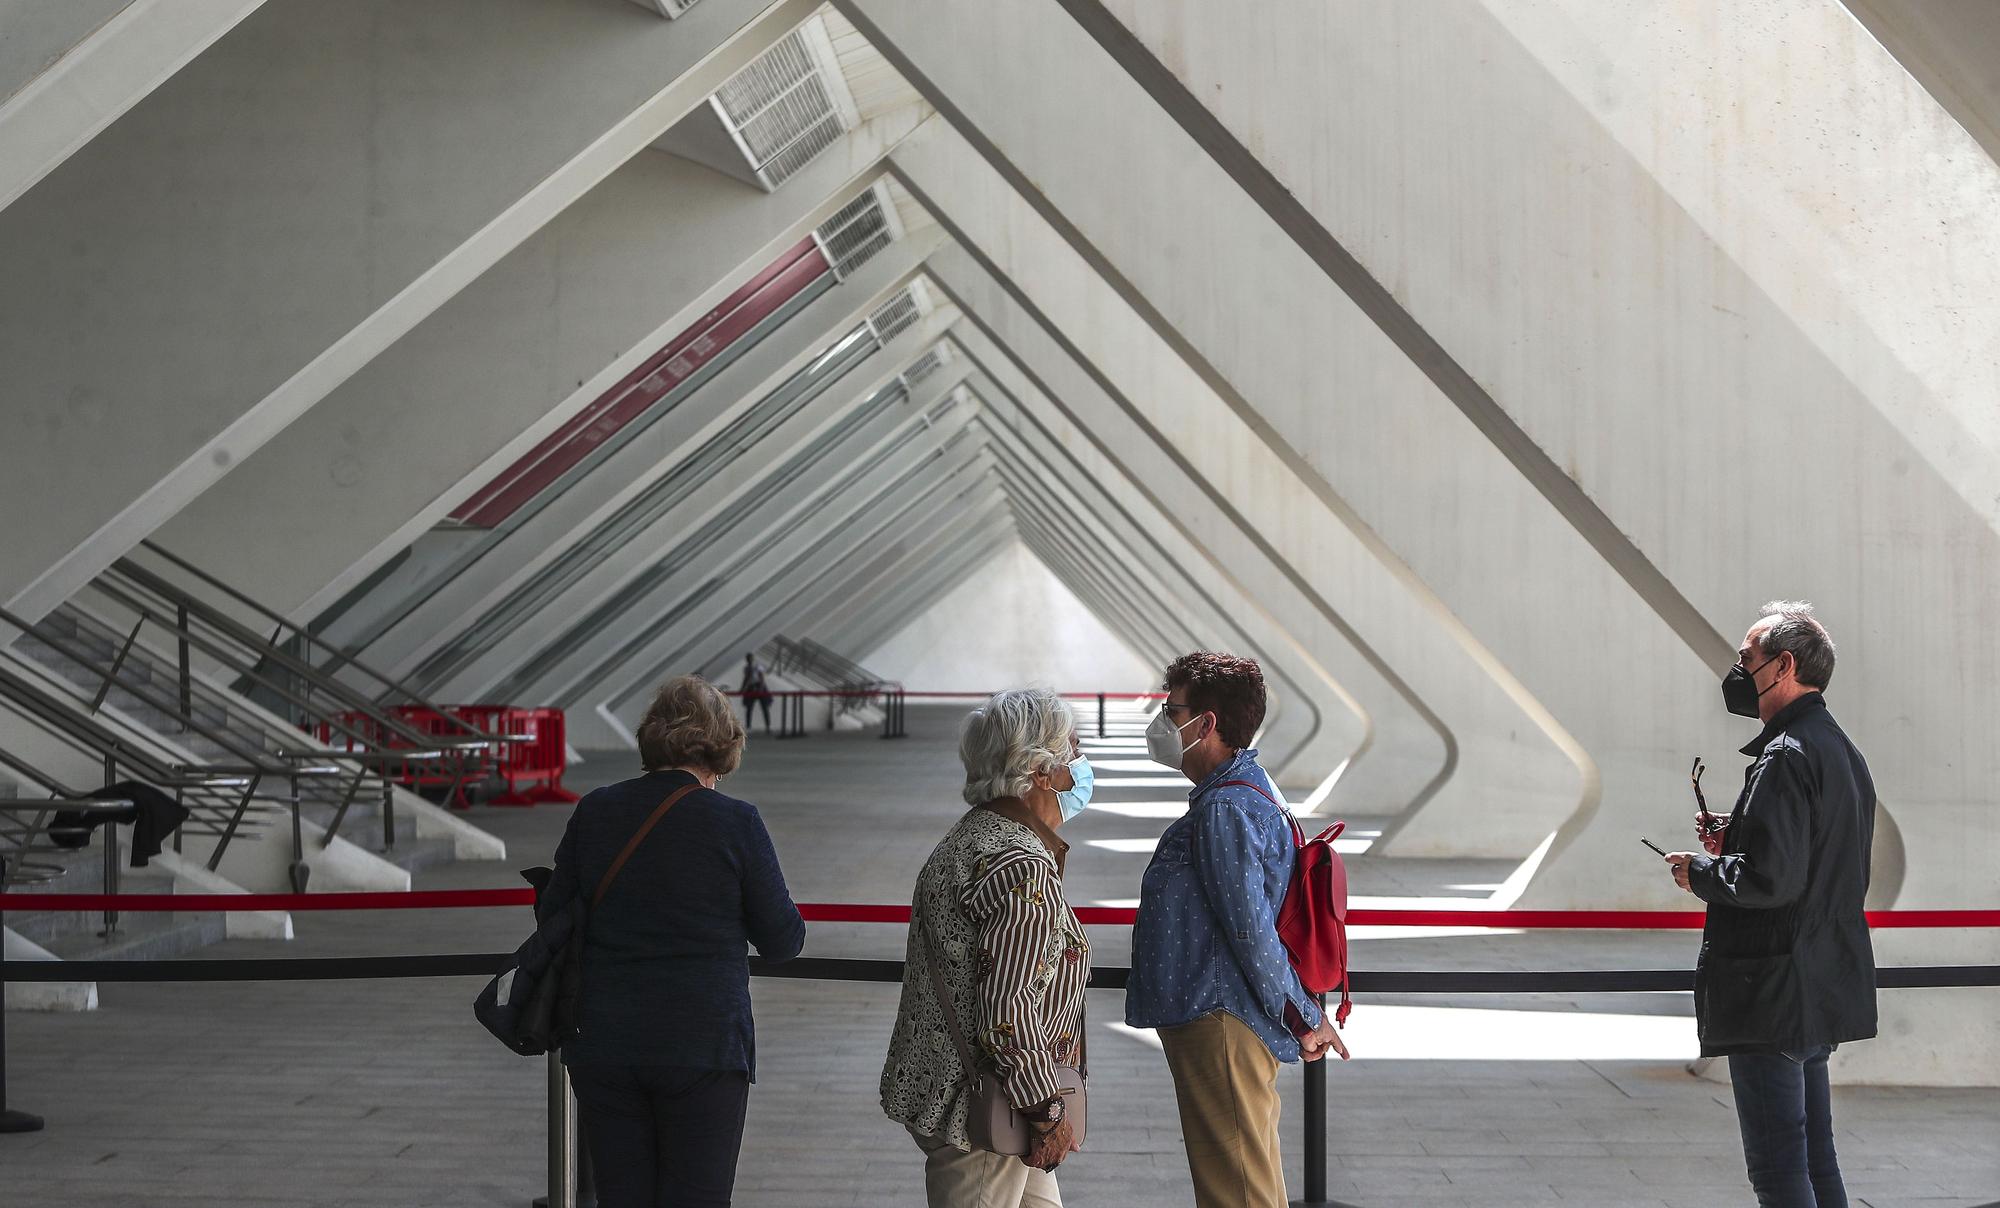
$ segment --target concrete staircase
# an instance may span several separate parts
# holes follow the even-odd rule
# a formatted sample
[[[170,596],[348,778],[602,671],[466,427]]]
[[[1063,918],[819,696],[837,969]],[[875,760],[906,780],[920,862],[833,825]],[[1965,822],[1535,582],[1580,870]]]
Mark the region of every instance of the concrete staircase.
[[[156,960],[183,956],[226,938],[229,917],[220,912],[123,913],[108,933],[102,911],[76,910],[7,914],[9,959],[106,960]],[[83,895],[107,892],[104,862],[105,827],[98,827],[85,847],[69,852],[35,852],[32,858],[36,866],[61,868],[58,876],[8,885],[14,891]],[[95,1006],[95,991],[89,982],[9,985],[4,1004],[7,1009],[84,1010]],[[177,878],[162,867],[126,868],[128,849],[121,844],[117,891],[123,893],[171,894],[177,892]],[[0,797],[21,795],[14,781],[0,778]],[[21,951],[20,939],[33,946]]]
[[[289,736],[248,704],[240,709],[199,697],[192,702],[192,719],[221,739],[188,729],[179,717],[154,702],[176,700],[178,670],[171,661],[139,642],[131,645],[103,705],[130,723],[201,759],[225,764],[241,760],[240,752],[276,754]],[[95,696],[120,645],[105,625],[69,604],[55,610],[13,644],[15,651],[87,696]],[[364,781],[339,828],[338,836],[408,872],[454,859],[455,844],[449,836],[419,836],[416,821],[403,810],[397,810],[394,845],[385,844],[379,781]],[[316,843],[336,814],[346,784],[345,780],[315,779],[302,782],[302,809],[308,846]],[[310,746],[310,739],[299,733],[296,745]],[[274,834],[284,825],[274,821]]]

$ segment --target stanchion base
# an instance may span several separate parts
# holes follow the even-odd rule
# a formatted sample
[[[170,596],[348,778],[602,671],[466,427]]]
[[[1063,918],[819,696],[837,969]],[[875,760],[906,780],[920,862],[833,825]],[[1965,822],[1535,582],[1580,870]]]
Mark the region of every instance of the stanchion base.
[[[576,1198],[577,1208],[597,1208],[597,1198],[593,1195],[580,1195]],[[547,1196],[538,1196],[531,1203],[531,1208],[548,1208],[549,1200]]]
[[[29,1113],[12,1110],[0,1110],[0,1134],[28,1133],[43,1130],[45,1122],[43,1118]]]

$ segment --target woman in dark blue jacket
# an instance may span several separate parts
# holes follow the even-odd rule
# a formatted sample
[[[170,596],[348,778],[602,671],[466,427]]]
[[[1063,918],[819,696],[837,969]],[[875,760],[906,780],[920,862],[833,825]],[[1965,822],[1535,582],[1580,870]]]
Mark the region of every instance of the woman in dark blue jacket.
[[[583,989],[578,1033],[564,1045],[603,1208],[729,1205],[755,1061],[746,944],[770,960],[791,960],[802,948],[805,926],[785,884],[768,832],[754,806],[716,791],[717,779],[738,767],[745,735],[722,693],[698,677],[678,677],[661,688],[637,731],[645,775],[592,791],[580,801],[557,851],[544,911],[593,891],[627,843],[664,799],[693,784],[637,847],[590,916],[583,958]]]

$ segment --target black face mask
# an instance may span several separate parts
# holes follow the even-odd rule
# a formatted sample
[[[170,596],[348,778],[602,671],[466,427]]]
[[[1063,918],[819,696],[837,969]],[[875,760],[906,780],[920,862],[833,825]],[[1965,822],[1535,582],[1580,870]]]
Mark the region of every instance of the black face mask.
[[[1751,718],[1759,717],[1759,699],[1769,688],[1760,691],[1756,686],[1753,672],[1746,670],[1740,663],[1733,666],[1720,682],[1725,706],[1730,713]],[[1770,659],[1758,667],[1758,671],[1771,663]],[[1771,687],[1777,686],[1775,680]]]

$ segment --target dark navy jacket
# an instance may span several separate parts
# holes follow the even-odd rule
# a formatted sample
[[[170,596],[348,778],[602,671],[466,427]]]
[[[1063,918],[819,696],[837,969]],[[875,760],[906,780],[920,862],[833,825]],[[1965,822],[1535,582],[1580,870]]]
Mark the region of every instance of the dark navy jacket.
[[[581,1015],[578,1033],[563,1046],[568,1063],[666,1066],[756,1072],[746,945],[770,960],[788,960],[800,953],[805,924],[789,894],[769,836],[755,807],[714,790],[698,789],[682,798],[641,844],[590,918],[584,952]],[[634,832],[668,795],[694,779],[683,771],[656,772],[594,790],[579,802],[556,854],[554,874],[542,898],[544,914],[580,894],[587,898]]]
[[[1742,753],[1755,757],[1735,805],[1720,857],[1696,856],[1689,866],[1690,886],[1709,905],[1694,989],[1698,1028],[1703,1055],[1801,1050],[1875,1036],[1877,1025],[1875,966],[1863,904],[1869,881],[1876,799],[1867,764],[1828,711],[1822,694],[1812,691],[1780,710]]]

